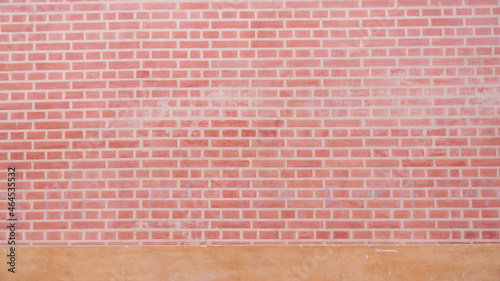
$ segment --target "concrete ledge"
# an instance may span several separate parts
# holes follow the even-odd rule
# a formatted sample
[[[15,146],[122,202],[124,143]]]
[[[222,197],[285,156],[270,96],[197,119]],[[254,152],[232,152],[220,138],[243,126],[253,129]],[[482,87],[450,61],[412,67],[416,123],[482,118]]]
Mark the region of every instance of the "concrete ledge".
[[[460,245],[431,246],[306,246],[302,247],[288,246],[252,246],[196,247],[133,246],[125,247],[112,246],[90,247],[48,247],[20,246],[16,247],[16,274],[8,273],[7,256],[2,254],[0,270],[0,280],[35,280],[39,281],[74,280],[105,281],[156,280],[284,280],[290,281],[303,280],[371,280],[498,280],[500,273],[500,245]],[[7,247],[3,246],[2,253],[7,253]]]

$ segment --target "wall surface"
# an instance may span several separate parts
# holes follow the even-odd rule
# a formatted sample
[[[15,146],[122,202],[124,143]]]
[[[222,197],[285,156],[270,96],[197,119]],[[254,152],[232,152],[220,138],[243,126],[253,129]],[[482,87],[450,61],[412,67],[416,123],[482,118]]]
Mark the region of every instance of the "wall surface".
[[[467,281],[496,281],[500,275],[500,245],[468,245],[458,246],[439,246],[340,246],[307,247],[289,246],[285,247],[265,246],[184,247],[141,246],[121,247],[22,247],[19,253],[18,271],[14,274],[9,273],[0,266],[0,280],[18,281],[34,280],[41,281],[64,281],[68,280],[89,281],[120,281],[165,280],[181,281],[188,280],[216,280],[225,281],[246,280],[293,281],[309,280],[348,281],[356,280],[377,281],[399,281],[403,280],[418,281],[440,280]]]
[[[497,0],[389,0],[188,2],[184,1],[0,1],[0,144],[0,221],[7,226],[16,217],[15,245],[197,245],[460,244],[499,243],[500,176],[500,6]],[[8,194],[7,178],[15,178],[15,199]],[[5,245],[12,232],[2,226],[0,241]],[[8,210],[9,202],[16,203],[12,218]],[[8,176],[10,166],[16,171]]]

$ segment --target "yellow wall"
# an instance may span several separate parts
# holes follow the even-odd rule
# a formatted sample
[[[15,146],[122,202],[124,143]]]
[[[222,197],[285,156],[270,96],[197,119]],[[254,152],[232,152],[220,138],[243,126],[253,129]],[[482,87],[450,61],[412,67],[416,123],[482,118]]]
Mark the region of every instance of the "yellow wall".
[[[69,280],[109,281],[150,280],[267,280],[285,280],[289,281],[306,280],[371,280],[436,280],[500,280],[500,245],[450,245],[448,246],[362,246],[296,247],[264,246],[188,247],[138,246],[120,247],[116,246],[102,247],[17,247],[16,274],[8,273],[4,255],[0,273],[0,280],[46,281]],[[6,253],[6,246],[1,251]]]

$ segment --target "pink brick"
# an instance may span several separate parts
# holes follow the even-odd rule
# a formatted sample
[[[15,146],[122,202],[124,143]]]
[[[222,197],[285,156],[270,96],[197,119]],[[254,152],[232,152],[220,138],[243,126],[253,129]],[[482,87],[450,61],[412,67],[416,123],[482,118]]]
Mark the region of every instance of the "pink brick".
[[[23,192],[18,202],[24,239],[54,245],[183,245],[203,242],[210,245],[404,244],[499,243],[500,171],[499,100],[500,44],[497,0],[375,0],[186,2],[181,0],[162,3],[134,1],[106,3],[11,3],[2,8],[0,83],[0,164],[6,176],[8,167],[16,166],[16,184]],[[0,217],[7,217],[6,209],[1,209]]]

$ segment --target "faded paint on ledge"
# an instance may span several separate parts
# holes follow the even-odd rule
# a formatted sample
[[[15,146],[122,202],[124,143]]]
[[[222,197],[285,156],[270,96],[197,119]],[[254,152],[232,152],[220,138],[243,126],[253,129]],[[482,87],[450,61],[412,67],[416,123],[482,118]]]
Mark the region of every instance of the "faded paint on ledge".
[[[181,247],[148,246],[108,247],[16,247],[17,261],[15,274],[8,272],[6,262],[1,262],[0,280],[30,280],[45,281],[70,280],[115,281],[148,280],[285,280],[289,281],[304,280],[371,280],[498,280],[500,273],[500,245],[396,246],[380,246],[321,246],[291,247],[269,246]],[[4,247],[2,252],[6,253],[8,248]],[[5,254],[2,260],[6,260]]]

